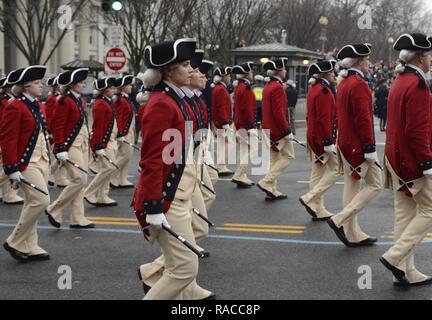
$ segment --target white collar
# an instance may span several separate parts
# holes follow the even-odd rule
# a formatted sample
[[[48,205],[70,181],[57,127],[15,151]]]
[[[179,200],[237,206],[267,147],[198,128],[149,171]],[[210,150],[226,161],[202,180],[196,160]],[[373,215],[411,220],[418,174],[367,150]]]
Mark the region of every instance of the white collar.
[[[72,90],[69,91],[74,95],[75,98],[79,100],[79,98],[82,96],[76,92]]]
[[[414,69],[419,72],[419,73],[423,78],[426,82],[427,79],[426,75],[423,70],[416,66],[411,64],[408,64],[406,65]]]
[[[9,93],[5,93],[9,96],[10,99],[14,99],[15,97],[15,96]]]
[[[273,78],[277,80],[282,83],[283,83],[283,80],[280,78],[276,76],[273,76]]]
[[[104,95],[103,97],[110,102],[112,102],[112,99]]]
[[[36,99],[25,93],[22,94],[29,100],[29,101],[33,103]]]
[[[182,99],[186,96],[185,95],[183,91],[173,84],[169,82],[164,80],[164,83],[170,87],[179,97],[181,99]]]
[[[227,84],[225,82],[221,81],[218,83],[220,83],[226,88],[227,88]]]
[[[326,83],[326,84],[330,86],[330,82],[327,80],[323,78],[320,79]]]
[[[187,87],[183,87],[181,88],[184,93],[189,99],[193,98],[194,94],[195,95],[193,91]]]
[[[347,69],[350,70],[354,71],[358,73],[364,78],[365,78],[365,77],[364,73],[360,70],[356,68],[351,68]]]
[[[127,98],[129,98],[129,95],[127,93],[123,92],[121,92],[121,95]]]
[[[203,93],[199,90],[194,90],[194,93],[198,98],[202,96]]]

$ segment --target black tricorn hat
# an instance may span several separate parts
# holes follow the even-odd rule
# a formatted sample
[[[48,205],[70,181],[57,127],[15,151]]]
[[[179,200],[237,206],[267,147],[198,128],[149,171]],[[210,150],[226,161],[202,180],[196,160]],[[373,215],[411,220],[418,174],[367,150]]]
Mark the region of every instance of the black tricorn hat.
[[[199,71],[203,74],[206,75],[213,67],[214,63],[212,61],[206,60],[202,60],[202,61],[199,67]]]
[[[9,84],[8,85],[7,78],[7,77],[0,79],[0,88],[10,88],[13,86]]]
[[[99,91],[102,91],[110,87],[114,87],[114,86],[116,82],[116,78],[112,77],[108,77],[96,80],[95,80],[93,84],[95,89]]]
[[[411,34],[404,34],[399,37],[396,41],[393,48],[397,51],[405,50],[414,51],[432,51],[432,38],[429,37],[423,34],[417,33],[413,33]]]
[[[230,74],[231,74],[232,70],[232,67],[225,67],[223,68],[219,67],[215,69],[214,74],[216,76],[226,76]]]
[[[237,65],[233,67],[231,72],[234,74],[246,74],[253,71],[253,67],[254,63],[252,62],[246,62],[246,63],[239,65]]]
[[[308,70],[308,75],[311,76],[315,75],[316,74],[321,74],[330,72],[334,70],[337,63],[337,61],[335,60],[322,60],[324,61],[320,61],[311,65]]]
[[[186,38],[173,41],[169,42],[165,42],[154,46],[146,46],[145,51],[144,57],[146,66],[154,69],[163,67],[172,64],[189,60],[193,59],[196,49],[196,39]]]
[[[191,66],[194,70],[198,68],[202,62],[204,57],[204,51],[202,50],[196,50],[194,55],[191,60]]]
[[[372,52],[371,49],[372,49],[372,45],[368,43],[363,44],[345,45],[341,50],[340,49],[337,55],[337,59],[342,60],[346,58],[360,58],[370,56]]]
[[[54,76],[56,77],[52,77],[47,80],[47,85],[50,86],[54,86],[59,85],[58,80],[59,76]]]
[[[62,86],[65,86],[77,83],[83,81],[87,78],[89,72],[89,68],[82,68],[78,69],[69,71],[63,73],[58,76],[58,84]]]
[[[7,79],[7,83],[11,85],[16,85],[43,79],[45,75],[47,67],[46,66],[38,65],[34,65],[26,68],[19,69],[11,72],[8,76]]]
[[[282,58],[275,60],[271,60],[267,62],[263,65],[264,70],[272,70],[276,71],[277,70],[281,70],[286,69],[288,58]]]
[[[131,75],[126,75],[120,78],[116,79],[115,80],[114,87],[119,88],[129,85],[133,83],[135,79],[135,77]]]

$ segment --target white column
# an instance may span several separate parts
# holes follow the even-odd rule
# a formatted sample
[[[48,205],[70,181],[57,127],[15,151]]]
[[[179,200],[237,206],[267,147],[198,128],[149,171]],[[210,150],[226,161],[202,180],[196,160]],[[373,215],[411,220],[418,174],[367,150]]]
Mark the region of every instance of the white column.
[[[16,46],[12,46],[12,48],[11,53],[16,57],[15,61],[15,65],[14,68],[16,69],[25,67],[29,64],[28,60],[25,56]],[[25,40],[24,34],[20,31],[19,27],[16,25],[17,23],[15,22],[15,29],[13,30],[16,30],[17,36],[21,43],[25,46],[28,44]],[[23,19],[18,11],[14,13],[19,19]],[[25,25],[26,21],[23,21],[19,22],[23,25]],[[17,6],[17,8],[20,4],[18,1]],[[23,10],[25,9],[20,9]]]
[[[85,14],[82,14],[80,18],[79,33],[79,59],[84,60],[89,60],[90,56],[90,43],[89,39],[90,35],[89,21],[85,18]],[[90,9],[91,11],[91,6],[87,1],[83,6],[82,11],[83,13],[87,13],[87,15]]]

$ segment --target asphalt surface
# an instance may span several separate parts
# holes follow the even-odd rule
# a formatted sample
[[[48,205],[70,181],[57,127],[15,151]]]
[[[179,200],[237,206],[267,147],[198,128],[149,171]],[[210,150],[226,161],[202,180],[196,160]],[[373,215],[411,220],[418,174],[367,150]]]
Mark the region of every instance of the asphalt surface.
[[[379,245],[371,248],[347,249],[341,244],[326,223],[314,223],[298,201],[299,197],[307,192],[310,168],[304,149],[296,145],[296,159],[279,181],[280,190],[290,196],[287,201],[272,203],[264,201],[265,196],[259,189],[239,190],[228,180],[222,180],[216,186],[217,198],[209,218],[218,225],[211,230],[210,236],[200,245],[211,252],[211,258],[201,261],[198,282],[201,286],[215,292],[221,300],[242,299],[246,300],[385,299],[407,299],[432,300],[432,287],[403,290],[393,287],[391,274],[380,264],[379,258],[390,246],[393,227],[392,194],[385,190],[361,212],[359,220],[362,227],[367,233],[380,239]],[[91,299],[138,300],[144,296],[135,270],[140,264],[152,261],[161,253],[157,245],[152,246],[143,240],[129,205],[131,201],[132,191],[112,190],[110,196],[119,202],[118,208],[96,209],[86,206],[86,214],[98,224],[97,229],[90,231],[69,231],[67,211],[62,231],[50,227],[44,215],[39,222],[39,244],[50,253],[52,259],[47,262],[21,264],[13,260],[6,251],[0,249],[0,299]],[[0,238],[2,242],[7,238],[18,218],[21,207],[11,207],[0,204]],[[427,274],[432,274],[431,241],[426,241],[417,252],[416,261],[418,269]],[[343,185],[337,184],[326,194],[327,209],[336,213],[341,209]],[[72,271],[72,290],[59,290],[58,285],[60,266],[69,266]],[[357,284],[361,275],[357,272],[361,266],[370,266],[372,274],[372,289],[361,290]],[[135,155],[130,168],[131,181],[137,182],[138,153]],[[50,187],[51,198],[55,199],[60,191],[57,187]],[[385,142],[384,134],[376,132],[378,144]],[[299,129],[297,135],[304,142],[305,129]],[[379,144],[379,154],[383,155],[383,145]],[[256,183],[262,177],[251,177]]]

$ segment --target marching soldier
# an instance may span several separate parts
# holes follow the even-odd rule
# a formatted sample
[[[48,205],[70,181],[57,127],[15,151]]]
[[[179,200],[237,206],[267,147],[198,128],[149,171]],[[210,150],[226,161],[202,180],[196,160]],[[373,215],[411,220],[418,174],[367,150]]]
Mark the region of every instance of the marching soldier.
[[[275,61],[270,61],[263,65],[270,79],[264,88],[263,97],[263,130],[269,131],[270,135],[269,137],[271,145],[270,162],[270,167],[267,176],[256,185],[267,195],[266,200],[270,201],[283,200],[287,199],[287,196],[278,191],[277,186],[277,179],[289,165],[291,161],[295,159],[295,155],[293,143],[294,136],[291,131],[287,119],[287,114],[288,110],[287,103],[287,99],[283,84],[283,80],[286,76],[286,57]]]
[[[94,84],[96,99],[92,110],[93,118],[93,126],[92,135],[90,141],[92,151],[97,155],[100,166],[99,172],[84,192],[84,199],[91,205],[98,207],[112,207],[117,206],[117,202],[109,198],[110,180],[113,173],[119,169],[114,161],[117,148],[117,137],[118,131],[116,123],[116,115],[113,102],[115,78],[109,77],[95,80]]]
[[[60,228],[63,221],[63,216],[62,211],[67,208],[71,208],[71,221],[70,228],[75,229],[89,229],[96,226],[84,216],[84,205],[83,200],[85,187],[87,183],[88,157],[88,147],[89,135],[86,106],[84,101],[81,96],[85,88],[85,80],[88,75],[89,69],[78,69],[60,74],[57,80],[62,87],[62,94],[57,103],[51,123],[51,128],[54,141],[54,148],[53,152],[58,160],[66,168],[68,175],[71,179],[69,184],[55,201],[47,208],[46,213],[51,224],[56,228]]]
[[[47,184],[49,165],[49,140],[44,113],[44,106],[37,100],[42,96],[43,88],[42,80],[46,71],[46,67],[37,65],[14,71],[9,74],[7,80],[9,84],[14,85],[13,91],[17,98],[11,102],[4,111],[1,131],[0,142],[3,153],[3,162],[4,170],[15,187],[20,185],[25,195],[25,201],[20,218],[14,230],[4,244],[4,248],[18,261],[42,261],[51,259],[48,253],[38,245],[37,226],[38,220],[44,212],[50,201]]]
[[[347,68],[339,73],[344,78],[339,86],[336,100],[338,121],[338,143],[344,169],[345,185],[343,200],[344,209],[328,221],[329,225],[333,229],[340,240],[348,247],[372,246],[378,241],[362,231],[357,220],[357,215],[369,202],[379,194],[382,188],[382,180],[379,159],[376,151],[372,104],[372,94],[365,76],[368,72],[371,49],[371,44],[361,44],[357,45],[347,45],[340,50],[337,57],[342,68]],[[365,182],[365,187],[360,191],[362,178]]]
[[[21,205],[25,202],[22,198],[17,195],[17,191],[12,188],[9,180],[7,174],[1,171],[0,176],[0,186],[2,190],[2,196],[0,196],[0,201],[2,201],[7,205]],[[15,99],[11,93],[12,85],[7,83],[7,77],[0,80],[0,87],[1,91],[0,98],[0,127],[3,123],[2,116],[4,111],[9,103],[10,99]],[[1,164],[1,149],[0,147],[0,166]]]
[[[232,121],[231,118],[232,107],[230,94],[227,87],[231,84],[231,75],[232,68],[228,67],[224,68],[217,68],[214,73],[214,86],[211,93],[212,109],[212,113],[214,128],[216,132],[217,142],[217,168],[220,177],[232,176],[233,172],[226,167],[226,152],[229,147],[230,140],[226,138],[231,128]]]
[[[389,96],[388,113],[388,123],[386,147],[386,187],[393,190],[395,199],[395,226],[394,235],[395,245],[383,255],[381,261],[393,274],[397,280],[394,285],[419,286],[432,284],[432,278],[423,274],[416,269],[414,261],[414,250],[418,247],[432,227],[432,154],[431,141],[432,101],[429,86],[429,80],[426,76],[431,66],[432,39],[422,34],[404,34],[396,42],[394,46],[395,50],[400,51],[400,58],[402,65],[397,68],[399,74],[394,82]]]
[[[234,66],[232,72],[236,76],[239,83],[235,90],[234,97],[234,124],[240,143],[239,165],[233,177],[232,182],[236,184],[239,188],[252,188],[255,184],[248,178],[247,173],[250,163],[250,154],[253,149],[257,147],[253,142],[258,135],[256,128],[256,99],[252,89],[253,73],[253,62],[249,62],[242,65]]]
[[[211,130],[209,107],[206,102],[204,94],[208,88],[208,80],[207,75],[213,67],[214,63],[208,60],[203,60],[199,66],[199,70],[203,76],[202,75],[201,81],[202,81],[200,89],[194,89],[196,103],[198,104],[201,109],[204,116],[204,122],[207,133],[207,135],[201,148],[202,161],[201,165],[207,168],[202,170],[207,173],[199,175],[202,176],[202,180],[206,186],[211,185],[215,186],[219,178],[215,163],[212,155],[210,149],[213,143],[213,134]],[[216,197],[213,188],[213,192],[201,184],[201,187],[206,205],[207,211],[209,211],[214,202]],[[206,182],[209,176],[210,181]]]
[[[60,94],[60,87],[58,83],[58,76],[48,79],[47,85],[52,87],[52,91],[48,95],[47,99],[45,103],[47,119],[47,126],[52,136],[52,129],[51,125],[57,103],[57,100]],[[50,174],[49,185],[54,186],[54,180],[52,176],[56,172],[58,171],[58,175],[57,186],[60,188],[64,188],[70,184],[70,182],[67,178],[67,171],[65,167],[61,165],[60,166],[58,161],[54,161],[51,167]]]
[[[336,108],[335,97],[332,92],[330,85],[335,81],[334,69],[336,65],[336,61],[321,61],[310,66],[308,73],[311,78],[309,82],[312,85],[309,91],[307,101],[307,137],[308,153],[309,157],[312,162],[312,171],[310,181],[310,192],[299,199],[301,203],[312,217],[314,221],[320,221],[327,220],[333,215],[325,209],[323,195],[336,182],[339,172],[339,168],[336,145],[336,138],[334,129],[336,125]]]
[[[114,188],[118,188],[127,189],[134,188],[134,186],[128,179],[128,174],[129,164],[134,152],[133,146],[135,142],[135,111],[130,96],[132,92],[132,85],[134,81],[134,76],[128,75],[116,80],[114,87],[118,88],[120,91],[114,104],[116,115],[116,119],[118,130],[117,139],[118,143],[117,158],[117,164],[119,168],[114,174],[111,180],[111,186]]]
[[[197,179],[195,162],[193,157],[194,143],[190,124],[193,119],[184,100],[184,94],[179,88],[190,85],[192,69],[189,62],[195,57],[196,41],[191,39],[181,39],[174,42],[168,42],[146,48],[145,59],[151,87],[155,86],[142,118],[142,131],[143,145],[140,164],[142,172],[134,197],[133,205],[139,222],[147,239],[158,242],[162,249],[165,265],[163,274],[154,275],[154,283],[146,282],[148,291],[145,300],[166,300],[179,299],[198,300],[215,298],[212,293],[199,287],[196,282],[198,271],[198,257],[179,241],[161,228],[171,228],[194,246],[195,240],[191,224],[192,193]],[[162,137],[170,131],[178,137],[171,145]],[[150,279],[144,264],[140,269],[139,275],[143,279]],[[168,159],[164,151],[167,147],[174,152]]]

